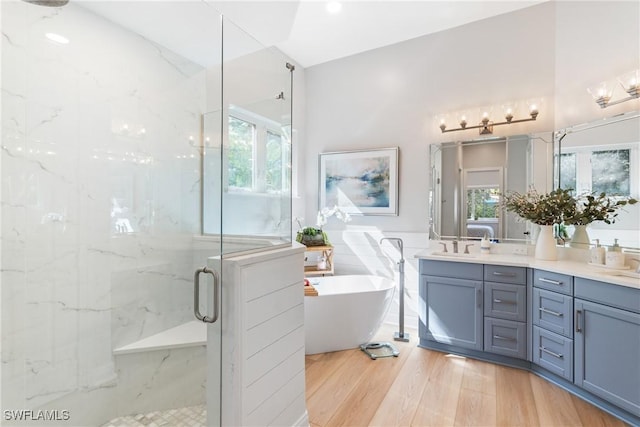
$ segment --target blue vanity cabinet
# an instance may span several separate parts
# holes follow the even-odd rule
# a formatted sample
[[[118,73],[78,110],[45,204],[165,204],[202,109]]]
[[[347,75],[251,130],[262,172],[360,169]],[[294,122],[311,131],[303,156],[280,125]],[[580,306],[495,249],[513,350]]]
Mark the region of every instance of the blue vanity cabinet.
[[[533,362],[551,372],[564,378],[569,381],[573,381],[574,370],[573,313],[573,276],[535,269],[533,273],[533,304],[532,308],[533,328]]]
[[[475,350],[483,350],[483,266],[479,264],[424,260],[420,261],[420,314],[419,333],[421,340],[426,340],[448,345]]]
[[[503,355],[521,359],[527,359],[527,329],[526,322],[527,306],[526,268],[522,267],[491,265],[484,265],[484,351],[491,353]]]
[[[575,332],[574,336],[575,354],[574,384],[628,411],[636,416],[640,416],[640,289],[611,285],[587,279],[575,278]]]

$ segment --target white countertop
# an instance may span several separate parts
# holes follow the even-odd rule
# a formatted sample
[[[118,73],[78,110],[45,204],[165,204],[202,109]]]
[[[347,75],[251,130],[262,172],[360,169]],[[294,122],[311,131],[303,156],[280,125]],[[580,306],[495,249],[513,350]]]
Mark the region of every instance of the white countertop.
[[[415,258],[422,259],[498,265],[528,267],[600,281],[616,285],[640,289],[640,279],[624,276],[616,275],[616,270],[591,265],[585,262],[572,260],[544,261],[535,259],[533,256],[493,253],[487,255],[476,253],[466,256],[462,254],[445,256],[443,255],[434,255],[440,251],[431,249],[416,253]]]

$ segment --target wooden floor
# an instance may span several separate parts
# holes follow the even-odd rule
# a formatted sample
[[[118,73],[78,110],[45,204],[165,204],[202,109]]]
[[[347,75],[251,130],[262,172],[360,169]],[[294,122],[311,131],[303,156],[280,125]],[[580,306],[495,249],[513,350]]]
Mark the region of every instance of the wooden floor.
[[[376,340],[393,342],[400,351],[400,356],[372,360],[359,349],[306,356],[306,395],[309,418],[311,427],[328,426],[575,426],[624,426],[624,423],[556,386],[525,371],[424,349],[417,347],[417,331],[409,330],[412,342],[406,343],[392,341],[394,328],[384,325]]]

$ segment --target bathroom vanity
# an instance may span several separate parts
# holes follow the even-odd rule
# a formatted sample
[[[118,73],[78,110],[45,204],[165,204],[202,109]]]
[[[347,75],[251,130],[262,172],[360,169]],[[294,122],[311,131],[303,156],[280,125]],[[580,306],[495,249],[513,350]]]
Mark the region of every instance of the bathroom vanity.
[[[640,425],[640,280],[623,276],[576,261],[540,261],[524,256],[494,254],[486,256],[444,255],[427,251],[419,255],[419,345],[425,348],[444,351],[529,370],[633,425]]]

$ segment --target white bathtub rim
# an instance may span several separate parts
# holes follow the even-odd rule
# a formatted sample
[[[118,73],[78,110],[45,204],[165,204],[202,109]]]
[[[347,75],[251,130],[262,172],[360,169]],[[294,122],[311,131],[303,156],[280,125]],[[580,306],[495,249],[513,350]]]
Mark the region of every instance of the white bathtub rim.
[[[353,274],[349,275],[343,275],[307,278],[311,284],[315,287],[318,292],[318,296],[325,296],[353,294],[359,294],[372,293],[384,291],[397,287],[395,281],[391,278],[384,276],[370,275],[360,275]],[[375,283],[369,282],[373,286],[361,287],[361,289],[354,289],[344,288],[341,286],[346,286],[339,283],[340,282],[350,278],[357,279],[361,279],[365,278],[374,280],[386,285],[377,287]],[[308,297],[313,298],[316,296],[309,296]],[[326,284],[322,283],[326,280]],[[332,282],[338,282],[338,283],[330,283]]]

